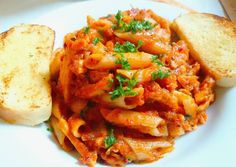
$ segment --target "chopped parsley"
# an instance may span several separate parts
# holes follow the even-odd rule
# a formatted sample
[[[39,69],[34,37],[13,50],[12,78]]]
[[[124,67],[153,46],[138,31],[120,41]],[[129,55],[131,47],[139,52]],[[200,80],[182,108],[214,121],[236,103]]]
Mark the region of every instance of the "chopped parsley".
[[[95,39],[94,37],[93,44],[96,45],[100,40],[100,39],[96,37]]]
[[[114,82],[115,81],[111,78],[108,79],[109,85],[110,86],[112,86]]]
[[[138,44],[136,49],[138,50],[144,43],[142,42],[144,41],[138,40]]]
[[[159,59],[158,61],[158,56],[154,55],[151,57],[151,61],[156,64],[160,66],[164,66],[164,65]]]
[[[137,47],[132,43],[128,41],[126,41],[123,45],[117,42],[115,45],[114,50],[115,52],[120,53],[125,53],[130,52],[134,53],[138,51],[139,48],[143,45],[143,41],[139,40],[138,43]]]
[[[167,78],[170,74],[168,72],[164,72],[164,71],[159,70],[157,71],[156,71],[151,74],[152,80],[156,80],[158,78],[162,79]]]
[[[85,34],[88,34],[90,30],[90,27],[85,27],[83,30]]]
[[[116,143],[117,140],[115,136],[114,135],[114,129],[110,127],[109,126],[108,133],[108,134],[104,140],[105,148],[107,149],[111,147],[114,143]]]
[[[117,21],[117,26],[113,27],[115,28],[119,28],[122,31],[126,32],[130,32],[135,33],[139,31],[145,30],[149,30],[153,28],[153,26],[150,21],[146,20],[139,21],[137,20],[133,20],[128,24],[126,23],[122,20],[123,18],[122,12],[119,10],[117,14],[116,13],[115,17]]]
[[[48,126],[47,131],[53,132],[54,131],[53,128],[49,128]]]
[[[117,21],[118,25],[119,28],[121,25],[122,23],[122,26],[124,22],[122,20],[123,16],[121,11],[119,10],[117,14],[116,13],[115,17]]]
[[[146,20],[140,21],[136,20],[132,20],[129,24],[123,24],[121,28],[122,31],[135,33],[143,30],[149,30],[153,28],[153,27],[150,21]]]
[[[130,80],[121,76],[122,75],[117,75],[116,78],[118,80],[119,84],[119,86],[115,88],[112,92],[109,92],[110,96],[111,94],[111,99],[114,100],[114,99],[119,97],[122,96],[136,96],[137,94],[137,92],[135,92],[132,90],[134,86],[138,83],[136,79],[134,77],[131,79]],[[124,88],[123,86],[127,86],[126,85],[128,86]]]
[[[129,70],[131,69],[130,65],[127,59],[124,55],[123,53],[119,54],[121,55],[121,58],[118,58],[115,62],[118,66],[120,64],[122,68],[122,69]]]
[[[118,42],[115,44],[114,51],[118,53],[120,53],[121,57],[122,58],[117,59],[115,62],[116,64],[120,64],[122,67],[122,69],[130,70],[130,65],[127,59],[124,55],[123,53],[131,52],[132,53],[137,52],[139,48],[143,45],[143,42],[140,40],[139,39],[137,47],[132,43],[128,41],[127,41],[123,44],[118,43]],[[114,56],[117,54],[112,55]]]
[[[126,41],[123,45],[119,43],[116,43],[114,49],[115,52],[122,53],[133,52],[137,52],[137,50],[136,46],[132,43],[131,43],[128,41]]]

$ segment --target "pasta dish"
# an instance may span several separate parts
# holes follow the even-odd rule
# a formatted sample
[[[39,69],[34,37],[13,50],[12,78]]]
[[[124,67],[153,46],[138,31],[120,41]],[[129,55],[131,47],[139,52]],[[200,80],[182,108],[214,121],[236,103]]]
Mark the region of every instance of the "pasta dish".
[[[79,154],[80,163],[93,167],[97,161],[113,166],[122,166],[129,163],[151,162],[162,158],[164,154],[173,150],[174,139],[196,129],[199,124],[204,124],[207,119],[206,110],[214,98],[213,88],[216,81],[210,76],[202,71],[200,64],[191,57],[187,45],[184,40],[179,40],[171,28],[170,23],[150,10],[131,9],[123,12],[119,11],[115,14],[102,17],[96,20],[89,16],[87,18],[87,26],[65,36],[63,48],[56,50],[51,66],[53,94],[53,114],[51,118],[51,123],[56,137],[62,148],[67,151],[75,149]]]

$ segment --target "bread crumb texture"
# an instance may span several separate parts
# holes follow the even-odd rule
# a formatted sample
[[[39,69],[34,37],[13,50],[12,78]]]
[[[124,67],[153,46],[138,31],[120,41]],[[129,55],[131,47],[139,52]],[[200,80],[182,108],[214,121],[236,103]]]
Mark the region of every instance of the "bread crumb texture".
[[[51,94],[49,80],[49,70],[50,58],[52,54],[54,39],[54,31],[45,26],[35,25],[29,25],[23,24],[10,29],[9,31],[5,32],[0,35],[0,117],[12,123],[16,123],[30,125],[35,125],[49,118],[51,111]]]

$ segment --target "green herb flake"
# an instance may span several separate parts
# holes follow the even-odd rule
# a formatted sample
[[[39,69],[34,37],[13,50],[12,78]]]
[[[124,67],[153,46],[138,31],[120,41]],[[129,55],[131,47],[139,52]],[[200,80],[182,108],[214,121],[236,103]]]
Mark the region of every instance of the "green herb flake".
[[[118,80],[119,84],[119,86],[115,88],[112,92],[109,92],[110,96],[111,94],[111,99],[113,100],[121,96],[135,96],[139,93],[132,91],[134,90],[132,90],[134,86],[138,83],[136,79],[134,78],[130,79],[130,80],[121,76],[122,75],[117,75],[116,78]],[[123,86],[124,86],[126,85],[128,86],[124,88]]]
[[[114,129],[113,128],[109,128],[108,130],[108,134],[104,140],[105,147],[106,149],[110,148],[113,144],[115,144],[117,140],[115,136],[114,135]]]
[[[125,54],[121,54],[121,58],[116,59],[115,63],[118,65],[120,64],[122,68],[122,69],[129,70],[131,69],[130,65],[127,59],[124,55]]]
[[[48,126],[47,131],[52,132],[54,131],[53,128],[49,128]]]
[[[158,78],[162,79],[167,78],[170,74],[168,72],[164,72],[164,71],[159,70],[157,71],[156,71],[151,74],[152,80],[156,80]]]
[[[116,88],[111,92],[109,92],[109,95],[111,95],[111,100],[113,100],[123,95],[124,95],[124,90],[122,86],[119,86]]]
[[[100,39],[96,37],[95,39],[94,37],[93,44],[96,45],[100,40]]]
[[[119,10],[115,16],[116,20],[117,20],[118,26],[119,28],[123,23],[122,19],[123,17],[122,12]]]
[[[85,27],[83,30],[85,34],[88,34],[90,30],[90,27]]]
[[[112,78],[109,78],[108,80],[110,88],[113,84],[114,82],[114,80]]]
[[[132,43],[131,43],[128,41],[126,41],[122,46],[120,43],[116,43],[114,49],[115,52],[120,53],[135,52],[137,52],[137,50],[136,46]]]
[[[150,21],[146,20],[140,21],[136,20],[132,20],[129,24],[124,23],[122,26],[121,28],[120,26],[121,31],[130,32],[134,33],[144,30],[151,30],[153,27]]]
[[[137,50],[144,44],[143,41],[139,40],[138,41]]]
[[[164,66],[164,65],[158,58],[158,56],[154,55],[151,57],[151,61],[156,64],[160,66]]]
[[[128,88],[133,88],[138,82],[135,78],[131,78],[133,79],[128,80]]]
[[[113,26],[113,29],[118,29],[118,28],[122,31],[126,32],[130,32],[135,33],[139,31],[145,30],[149,30],[153,28],[154,27],[150,21],[146,20],[139,21],[137,20],[133,20],[129,23],[128,24],[126,23],[122,20],[123,18],[122,12],[119,10],[115,16],[115,17],[117,21],[117,25]]]

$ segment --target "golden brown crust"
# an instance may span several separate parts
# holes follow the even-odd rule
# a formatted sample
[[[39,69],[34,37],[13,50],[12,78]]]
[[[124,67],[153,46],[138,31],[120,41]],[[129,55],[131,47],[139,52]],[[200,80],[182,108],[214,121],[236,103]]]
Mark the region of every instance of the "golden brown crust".
[[[227,87],[236,85],[236,25],[227,19],[223,17],[217,16],[212,14],[202,13],[190,13],[179,17],[174,20],[172,27],[176,32],[180,38],[185,40],[188,44],[192,56],[198,61],[199,61],[205,71],[210,74],[218,80],[218,85]]]
[[[36,125],[48,119],[51,112],[51,89],[49,83],[50,76],[49,72],[49,68],[54,42],[55,32],[46,26],[40,25],[31,25],[23,24],[12,28],[0,35],[0,66],[2,67],[0,70],[0,117],[9,122],[27,125]]]

